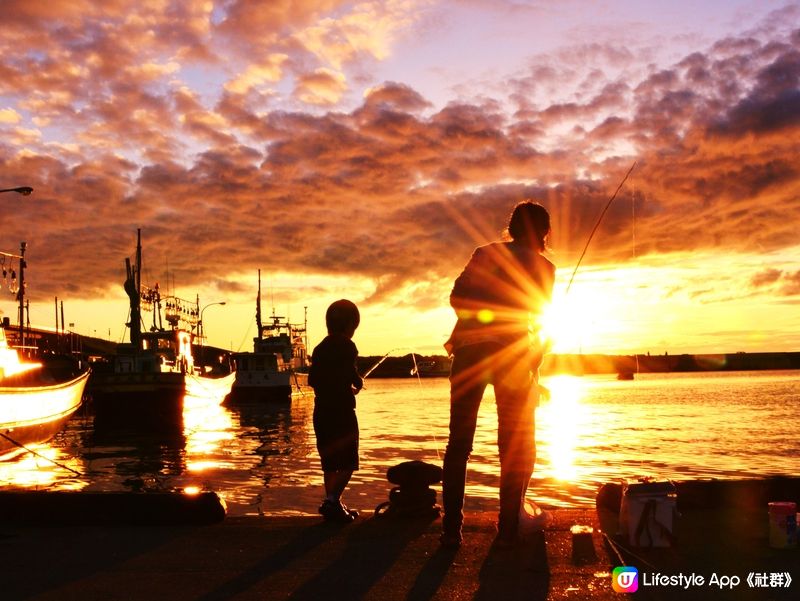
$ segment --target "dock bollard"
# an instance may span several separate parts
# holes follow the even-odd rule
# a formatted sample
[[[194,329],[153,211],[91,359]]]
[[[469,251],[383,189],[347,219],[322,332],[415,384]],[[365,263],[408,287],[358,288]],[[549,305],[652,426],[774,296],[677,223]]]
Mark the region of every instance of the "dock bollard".
[[[572,562],[576,565],[581,565],[593,563],[598,559],[594,548],[592,534],[593,536],[593,527],[584,525],[574,525],[570,528],[572,540]]]

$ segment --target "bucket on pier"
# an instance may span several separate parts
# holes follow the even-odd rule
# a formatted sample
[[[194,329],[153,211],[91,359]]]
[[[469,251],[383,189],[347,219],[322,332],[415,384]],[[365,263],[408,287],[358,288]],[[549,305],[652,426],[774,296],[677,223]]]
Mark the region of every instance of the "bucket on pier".
[[[772,548],[782,549],[795,547],[797,544],[797,506],[795,502],[783,501],[781,502],[772,502],[768,503],[769,511],[769,543]]]
[[[572,541],[572,562],[576,565],[581,565],[593,563],[598,560],[595,550],[592,536],[594,531],[593,527],[586,525],[573,525],[570,529]]]

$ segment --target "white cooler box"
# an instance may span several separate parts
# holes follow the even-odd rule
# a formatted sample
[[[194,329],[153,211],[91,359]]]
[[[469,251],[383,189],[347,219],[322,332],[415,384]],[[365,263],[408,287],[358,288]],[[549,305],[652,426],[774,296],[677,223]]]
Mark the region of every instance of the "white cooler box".
[[[638,547],[671,547],[674,541],[673,526],[677,512],[676,507],[677,493],[674,483],[670,481],[654,482],[629,481],[624,484],[620,512],[619,526],[620,532],[630,545]]]

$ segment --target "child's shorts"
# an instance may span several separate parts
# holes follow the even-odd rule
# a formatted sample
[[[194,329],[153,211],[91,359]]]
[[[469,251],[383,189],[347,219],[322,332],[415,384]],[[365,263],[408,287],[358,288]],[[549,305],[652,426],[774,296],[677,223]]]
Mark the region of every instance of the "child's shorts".
[[[317,442],[317,447],[321,460],[322,470],[326,472],[331,471],[356,471],[359,467],[358,449],[359,439],[359,430],[355,410],[351,409],[328,409],[322,410],[315,406],[313,421]]]

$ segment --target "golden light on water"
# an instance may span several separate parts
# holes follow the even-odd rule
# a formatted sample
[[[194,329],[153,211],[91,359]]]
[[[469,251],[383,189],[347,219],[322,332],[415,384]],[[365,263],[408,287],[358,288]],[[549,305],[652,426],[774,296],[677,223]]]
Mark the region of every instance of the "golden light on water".
[[[578,476],[577,461],[577,445],[587,415],[582,403],[586,393],[585,384],[582,378],[564,375],[549,378],[545,385],[550,393],[550,400],[542,403],[537,411],[537,428],[538,448],[547,449],[549,464],[547,476],[560,480],[574,480]]]
[[[0,484],[23,488],[46,487],[58,482],[60,490],[81,490],[86,484],[76,480],[74,483],[64,482],[65,470],[61,466],[65,466],[79,472],[83,467],[78,459],[67,456],[58,449],[46,444],[35,444],[28,447],[37,454],[26,452],[12,461],[0,461]]]
[[[187,394],[184,400],[184,408],[183,417],[186,442],[186,460],[187,470],[191,472],[202,472],[221,467],[221,463],[212,457],[219,455],[225,443],[235,438],[233,423],[230,412],[220,405],[222,398],[212,396],[200,397]]]

